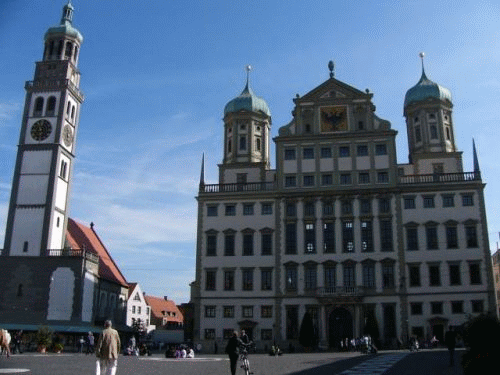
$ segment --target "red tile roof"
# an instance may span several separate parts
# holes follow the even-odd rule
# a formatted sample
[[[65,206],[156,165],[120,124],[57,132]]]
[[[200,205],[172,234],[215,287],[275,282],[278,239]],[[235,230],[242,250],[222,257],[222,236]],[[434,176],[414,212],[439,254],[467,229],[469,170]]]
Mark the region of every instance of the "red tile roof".
[[[146,303],[151,307],[151,313],[155,318],[165,320],[163,321],[170,322],[183,323],[184,319],[182,314],[176,305],[174,301],[163,298],[155,297],[146,295],[145,297]],[[164,314],[165,311],[171,314]],[[175,313],[175,316],[172,316],[172,313]]]
[[[72,249],[84,249],[98,256],[99,256],[99,277],[106,280],[117,283],[125,287],[128,287],[128,283],[99,237],[92,228],[90,228],[69,218],[66,235],[67,242]]]
[[[128,292],[128,296],[127,298],[129,299],[133,293],[138,284],[139,283],[129,283],[128,285],[129,287]]]

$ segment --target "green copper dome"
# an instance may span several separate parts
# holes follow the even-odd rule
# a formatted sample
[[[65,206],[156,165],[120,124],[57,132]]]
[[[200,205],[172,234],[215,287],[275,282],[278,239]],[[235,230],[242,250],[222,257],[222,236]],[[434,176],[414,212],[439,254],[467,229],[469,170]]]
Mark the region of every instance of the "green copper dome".
[[[224,116],[230,113],[237,112],[241,110],[245,110],[253,112],[261,112],[270,117],[271,113],[267,104],[265,100],[260,97],[256,96],[251,89],[247,79],[247,83],[244,89],[240,95],[229,102],[227,104],[224,109]]]
[[[60,24],[49,28],[45,34],[44,39],[47,40],[51,36],[55,34],[62,34],[76,38],[81,44],[83,41],[83,37],[81,33],[77,29],[72,26],[72,20],[74,8],[70,1],[63,7],[63,12]]]
[[[405,96],[404,107],[406,107],[411,103],[425,100],[431,98],[442,100],[449,100],[451,103],[452,99],[451,92],[446,88],[428,79],[426,75],[424,70],[422,70],[422,75],[420,79],[417,84],[408,90]]]

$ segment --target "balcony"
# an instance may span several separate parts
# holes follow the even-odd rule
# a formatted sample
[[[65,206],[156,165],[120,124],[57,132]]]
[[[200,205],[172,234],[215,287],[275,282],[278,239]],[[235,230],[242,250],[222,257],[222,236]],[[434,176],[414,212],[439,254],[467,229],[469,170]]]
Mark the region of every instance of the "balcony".
[[[84,249],[48,249],[45,255],[55,257],[78,257],[83,258],[97,264],[99,263],[99,256],[88,251]]]
[[[475,172],[449,173],[445,173],[427,174],[417,175],[399,176],[398,179],[399,184],[419,184],[442,183],[455,183],[475,181],[481,181],[481,176],[479,171]]]
[[[222,193],[245,192],[253,192],[268,191],[272,191],[276,190],[276,182],[258,182],[256,183],[242,183],[220,184],[216,184],[200,185],[199,193]]]

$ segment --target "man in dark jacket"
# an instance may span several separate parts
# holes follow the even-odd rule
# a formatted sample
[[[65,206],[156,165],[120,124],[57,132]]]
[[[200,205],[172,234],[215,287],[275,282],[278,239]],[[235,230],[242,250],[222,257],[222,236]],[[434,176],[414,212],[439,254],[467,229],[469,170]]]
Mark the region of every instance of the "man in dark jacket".
[[[448,331],[446,332],[445,337],[445,343],[448,349],[449,353],[449,365],[450,367],[454,366],[454,353],[456,345],[456,335],[454,331],[453,332],[453,327],[450,327]]]
[[[228,355],[230,360],[230,364],[231,374],[234,375],[236,374],[236,371],[237,361],[239,357],[240,352],[239,350],[241,345],[243,344],[241,340],[239,339],[237,331],[234,331],[232,336],[229,340],[226,347],[225,351]]]

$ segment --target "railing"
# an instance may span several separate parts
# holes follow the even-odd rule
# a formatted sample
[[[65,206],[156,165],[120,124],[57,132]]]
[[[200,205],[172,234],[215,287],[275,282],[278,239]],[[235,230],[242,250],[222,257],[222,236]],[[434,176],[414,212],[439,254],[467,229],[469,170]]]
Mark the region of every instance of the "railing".
[[[61,257],[65,256],[70,257],[79,257],[84,258],[91,261],[95,263],[99,263],[99,256],[96,255],[86,250],[82,249],[48,249],[46,252],[46,256]]]
[[[448,173],[425,174],[421,175],[417,175],[399,176],[399,184],[415,184],[438,183],[453,183],[458,182],[477,181],[481,181],[481,176],[479,171],[477,172]]]
[[[317,291],[317,295],[320,297],[345,296],[360,296],[364,294],[364,289],[360,287],[352,287],[338,286],[333,287],[329,287],[319,288]]]
[[[276,189],[276,185],[275,182],[259,182],[255,183],[240,183],[222,184],[218,184],[200,185],[200,193],[216,193],[239,192],[245,192],[268,191],[272,191]]]
[[[70,88],[75,94],[77,96],[83,101],[84,97],[83,93],[79,89],[72,81],[68,79],[52,80],[46,79],[48,80],[27,81],[25,85],[25,89],[41,87],[61,89]]]

